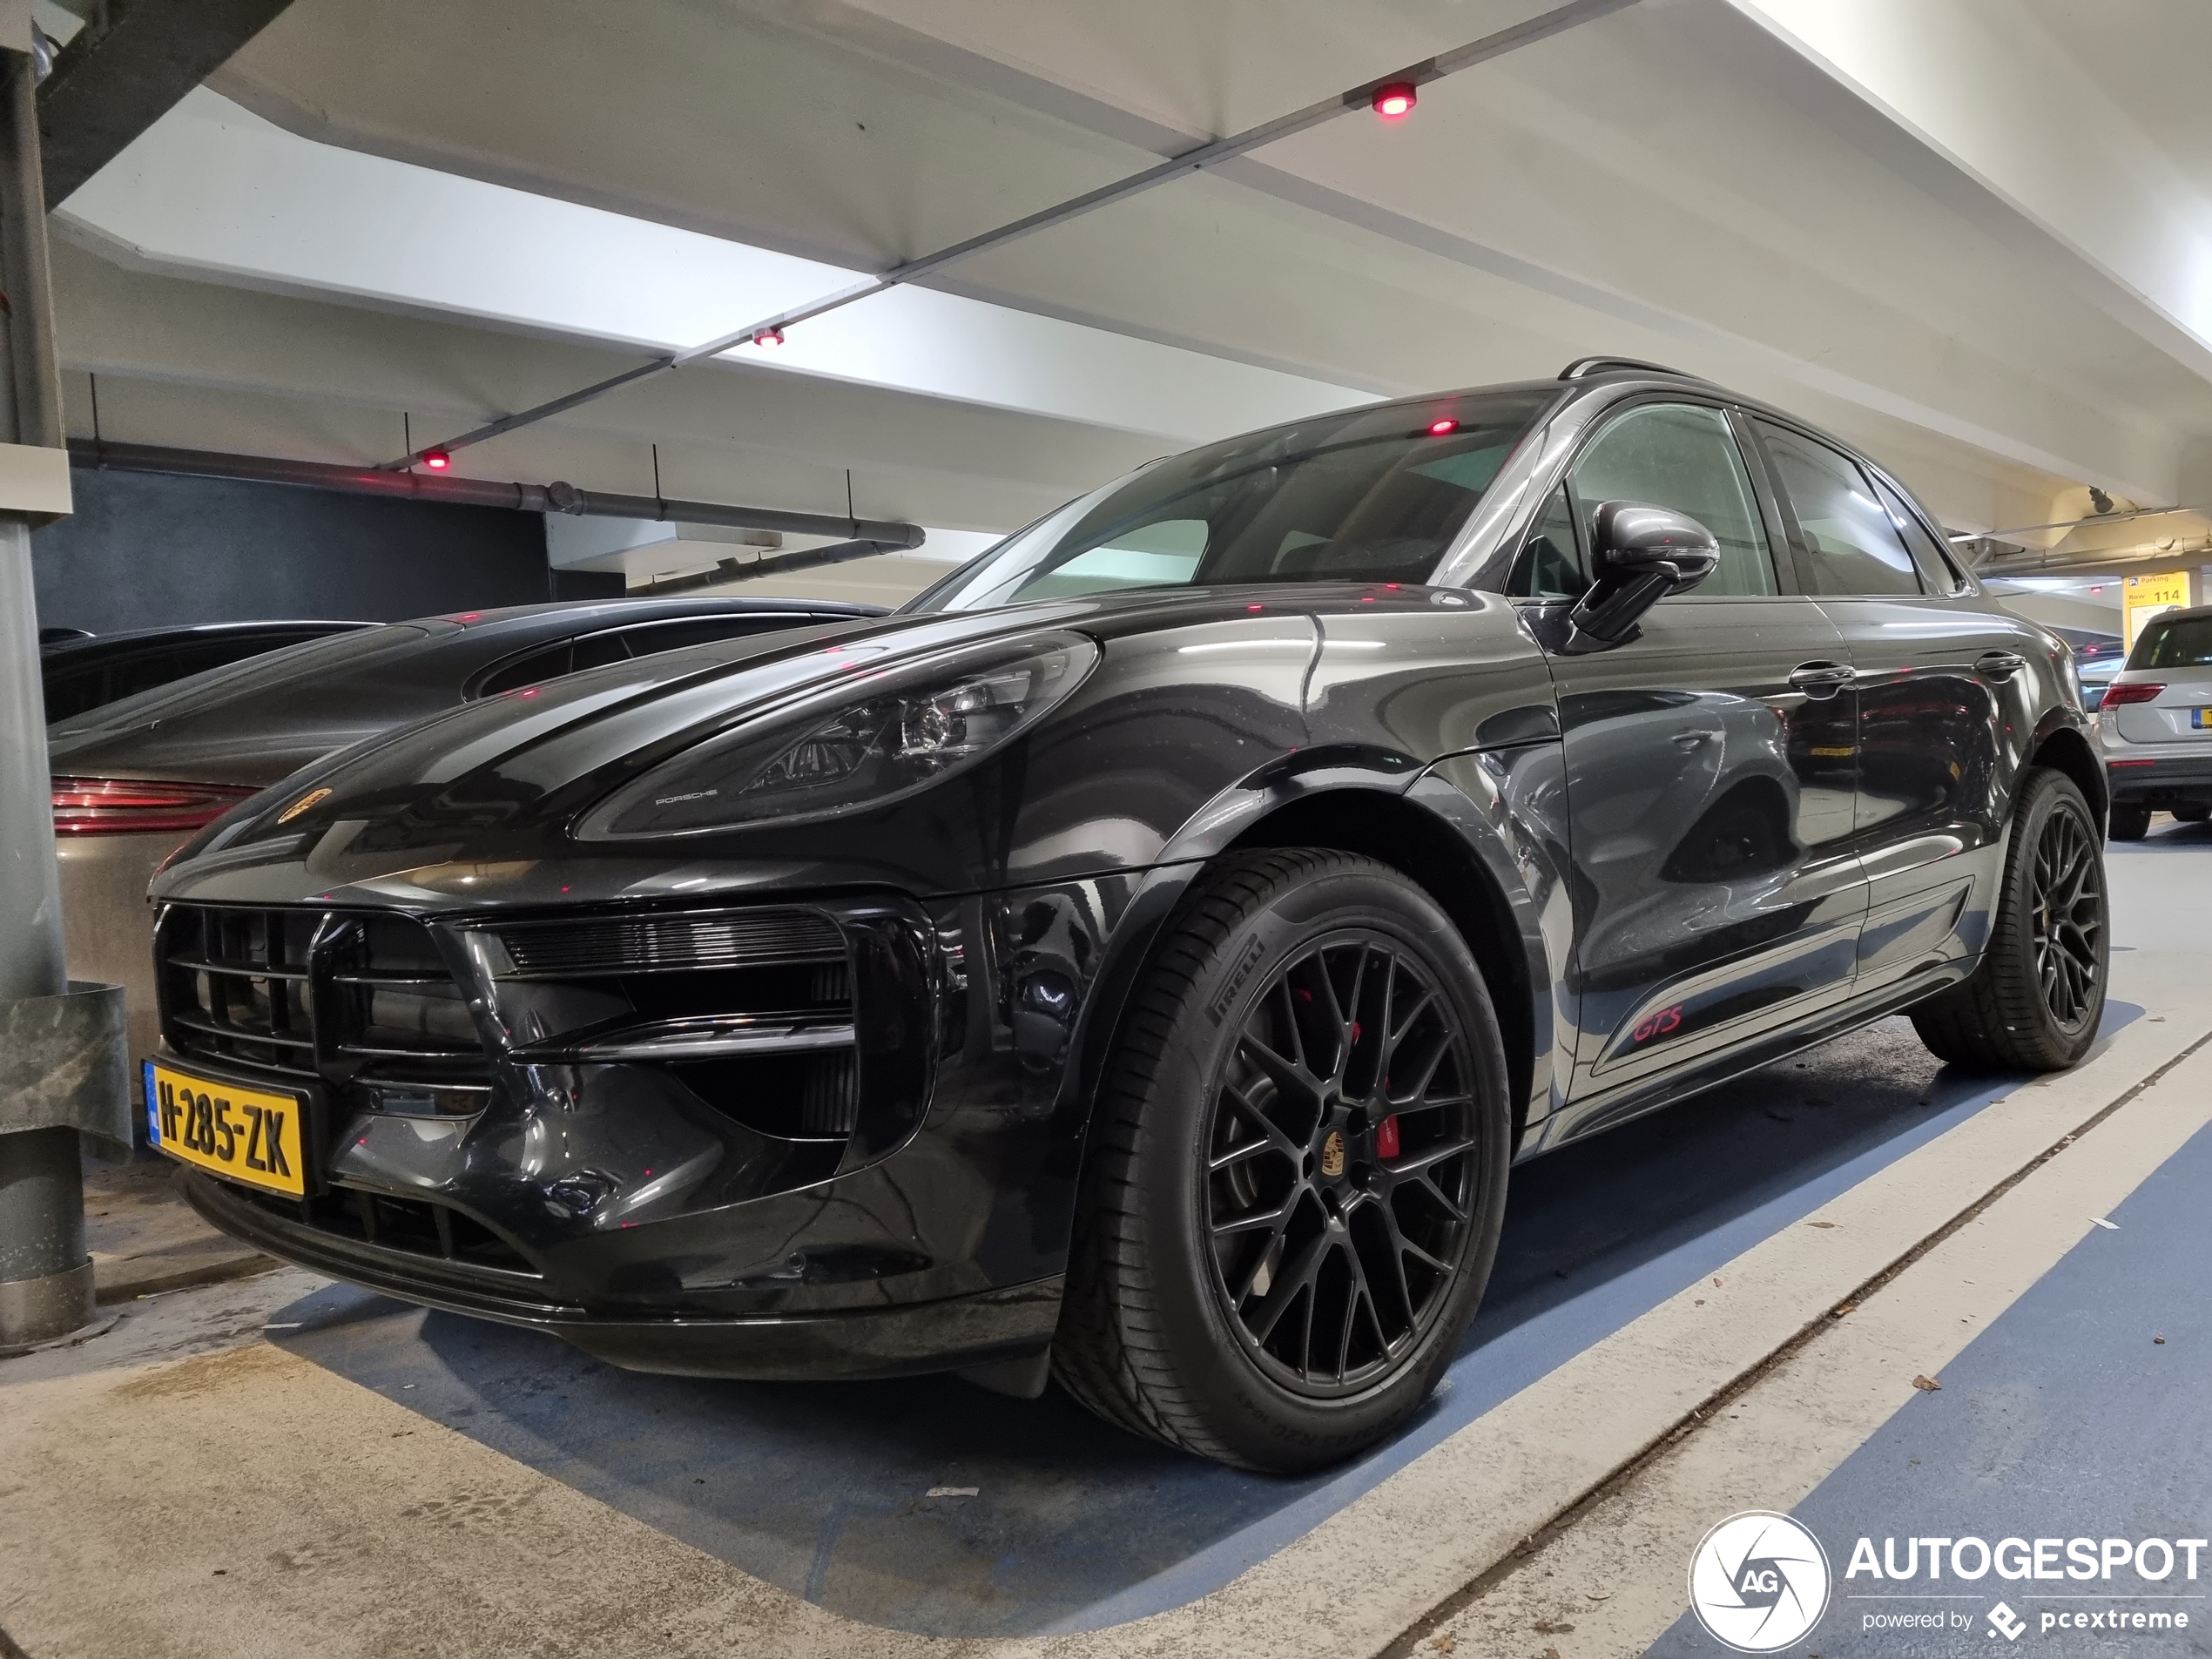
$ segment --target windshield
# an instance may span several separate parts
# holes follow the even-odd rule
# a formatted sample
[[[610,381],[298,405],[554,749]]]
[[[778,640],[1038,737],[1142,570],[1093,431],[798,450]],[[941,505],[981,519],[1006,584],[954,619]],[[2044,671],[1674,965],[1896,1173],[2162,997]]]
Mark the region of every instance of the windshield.
[[[1237,438],[1150,464],[1009,537],[910,602],[907,612],[967,610],[1133,588],[1330,581],[1425,582],[1522,435],[1558,395],[1549,391],[1474,394],[1337,413]]]
[[[2212,665],[2212,617],[2199,617],[2153,624],[2140,638],[2128,664],[2130,669],[2168,670]]]

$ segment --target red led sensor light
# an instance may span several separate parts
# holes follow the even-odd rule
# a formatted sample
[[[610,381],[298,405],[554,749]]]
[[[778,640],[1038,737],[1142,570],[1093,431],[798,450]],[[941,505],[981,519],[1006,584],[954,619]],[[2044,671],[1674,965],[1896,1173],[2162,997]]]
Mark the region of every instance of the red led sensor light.
[[[442,472],[451,466],[451,457],[443,450],[432,450],[422,455],[422,464],[430,470]]]
[[[1372,107],[1378,115],[1387,120],[1399,119],[1411,112],[1417,104],[1417,90],[1412,82],[1390,83],[1377,89],[1372,97]]]
[[[1428,426],[1427,432],[1432,435],[1446,435],[1456,430],[1458,423],[1455,419],[1447,417],[1436,420]]]
[[[753,337],[752,342],[756,347],[763,348],[772,348],[784,344],[784,334],[780,329],[772,328],[764,331]]]

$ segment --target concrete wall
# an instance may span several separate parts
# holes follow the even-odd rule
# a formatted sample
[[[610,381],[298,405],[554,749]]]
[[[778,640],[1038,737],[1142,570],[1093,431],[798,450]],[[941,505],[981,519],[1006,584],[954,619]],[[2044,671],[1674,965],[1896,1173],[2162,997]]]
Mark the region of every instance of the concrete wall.
[[[107,631],[179,624],[295,617],[389,620],[453,610],[620,594],[620,575],[549,572],[542,518],[507,509],[368,498],[287,486],[78,469],[73,471],[77,512],[33,534],[32,547],[39,624]]]

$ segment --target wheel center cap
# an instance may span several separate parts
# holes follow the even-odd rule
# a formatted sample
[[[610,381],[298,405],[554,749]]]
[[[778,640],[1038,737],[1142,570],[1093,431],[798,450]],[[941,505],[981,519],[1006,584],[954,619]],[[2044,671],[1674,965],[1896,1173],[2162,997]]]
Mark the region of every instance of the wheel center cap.
[[[1322,1143],[1318,1163],[1320,1173],[1325,1177],[1333,1179],[1342,1176],[1345,1167],[1345,1149],[1344,1137],[1340,1130],[1332,1130]]]

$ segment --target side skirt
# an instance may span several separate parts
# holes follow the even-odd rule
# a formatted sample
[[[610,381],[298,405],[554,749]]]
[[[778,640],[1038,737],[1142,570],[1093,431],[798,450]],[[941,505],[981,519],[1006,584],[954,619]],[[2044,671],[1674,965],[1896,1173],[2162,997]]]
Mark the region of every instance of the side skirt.
[[[1901,983],[1893,982],[1829,1009],[1811,1022],[1732,1049],[1703,1064],[1616,1093],[1582,1103],[1570,1102],[1545,1122],[1542,1133],[1523,1145],[1515,1161],[1519,1163],[1617,1126],[1818,1045],[1915,1004],[1969,974],[1979,965],[1976,960],[1956,961]]]

